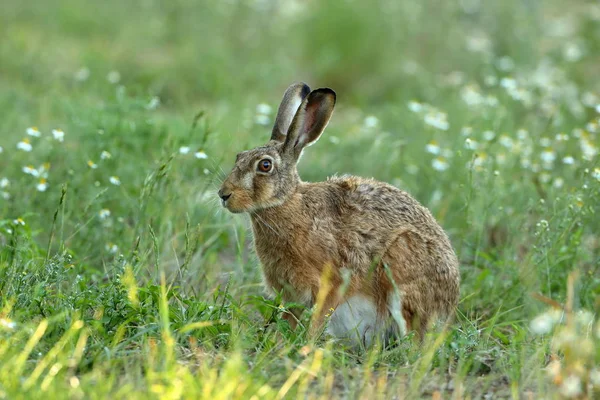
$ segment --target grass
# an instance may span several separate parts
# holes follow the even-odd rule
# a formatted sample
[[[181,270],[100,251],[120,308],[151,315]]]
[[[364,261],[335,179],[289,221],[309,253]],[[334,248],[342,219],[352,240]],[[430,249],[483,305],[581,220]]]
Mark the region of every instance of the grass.
[[[69,0],[41,2],[3,1],[0,8],[0,247],[0,398],[418,398],[596,398],[600,392],[600,328],[596,313],[600,306],[600,171],[598,163],[600,84],[596,72],[600,57],[600,9],[594,2],[524,1],[483,2],[475,1],[274,2],[268,1],[194,2],[190,0],[89,3]],[[421,347],[409,336],[390,348],[354,352],[325,337],[309,342],[303,329],[291,331],[281,317],[280,300],[264,298],[259,265],[251,249],[248,218],[223,212],[216,201],[215,191],[238,151],[266,142],[277,103],[288,84],[302,79],[314,87],[329,86],[338,92],[338,107],[322,140],[307,151],[298,168],[304,180],[321,180],[336,172],[372,176],[405,189],[430,208],[450,236],[461,261],[461,299],[454,324],[429,335]],[[262,118],[256,106],[265,103],[273,110]],[[26,129],[35,125],[42,136],[27,136]],[[64,131],[64,141],[56,140],[52,129]],[[27,139],[31,152],[16,148]]]

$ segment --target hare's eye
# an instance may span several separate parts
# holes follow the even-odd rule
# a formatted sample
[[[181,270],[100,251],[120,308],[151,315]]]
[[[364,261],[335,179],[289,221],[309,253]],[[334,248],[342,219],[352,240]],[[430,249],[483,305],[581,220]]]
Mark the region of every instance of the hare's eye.
[[[258,163],[258,167],[259,171],[264,172],[270,172],[270,171],[272,168],[272,162],[268,159],[263,159]]]

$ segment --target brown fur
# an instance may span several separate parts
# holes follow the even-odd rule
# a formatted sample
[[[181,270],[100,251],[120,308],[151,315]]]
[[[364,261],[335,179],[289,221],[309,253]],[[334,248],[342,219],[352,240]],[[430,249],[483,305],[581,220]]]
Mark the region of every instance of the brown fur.
[[[234,167],[218,194],[224,199],[224,204],[231,212],[250,212],[256,251],[262,265],[266,286],[276,291],[282,291],[285,300],[313,306],[321,287],[323,273],[330,268],[330,289],[312,328],[317,330],[323,322],[324,315],[331,308],[335,308],[351,296],[359,293],[373,300],[380,320],[390,320],[389,298],[397,289],[402,299],[402,313],[408,325],[422,336],[433,318],[450,316],[457,304],[459,293],[459,279],[458,262],[448,238],[429,211],[404,191],[382,182],[353,176],[333,177],[324,182],[308,183],[300,181],[296,169],[296,163],[304,147],[315,142],[325,127],[333,110],[335,95],[329,88],[309,92],[305,84],[296,84],[288,88],[280,107],[272,138],[266,145],[239,154]],[[272,162],[273,170],[267,174],[257,171],[257,163],[266,158]],[[348,287],[343,294],[338,289],[344,285]],[[290,113],[296,114],[290,122]]]

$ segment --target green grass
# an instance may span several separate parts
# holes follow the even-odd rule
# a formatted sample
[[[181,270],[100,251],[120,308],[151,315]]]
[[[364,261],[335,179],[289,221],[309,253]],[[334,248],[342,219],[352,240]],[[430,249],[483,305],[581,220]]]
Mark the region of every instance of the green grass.
[[[7,0],[0,8],[0,398],[266,398],[542,398],[599,396],[600,371],[600,325],[595,314],[600,308],[600,107],[600,8],[594,2],[526,1],[387,1],[360,2],[190,1],[83,2],[74,0],[29,2]],[[338,172],[371,176],[405,189],[430,208],[449,234],[461,261],[461,301],[453,325],[430,334],[421,347],[409,336],[390,348],[354,352],[325,337],[311,343],[303,328],[292,332],[281,317],[280,300],[263,297],[260,267],[252,251],[248,217],[225,213],[216,201],[216,190],[238,151],[265,143],[271,127],[256,123],[257,105],[265,102],[275,110],[286,86],[301,79],[313,87],[330,86],[338,92],[338,106],[323,138],[303,156],[298,169],[304,180],[316,181]],[[46,178],[47,190],[37,190],[40,178],[22,172],[29,165]],[[30,153],[16,148],[25,137],[32,144]],[[27,137],[26,129],[37,125],[42,137]],[[64,130],[64,142],[53,139],[52,128]],[[566,311],[561,323],[549,308]],[[209,156],[204,160],[194,156],[200,149]]]

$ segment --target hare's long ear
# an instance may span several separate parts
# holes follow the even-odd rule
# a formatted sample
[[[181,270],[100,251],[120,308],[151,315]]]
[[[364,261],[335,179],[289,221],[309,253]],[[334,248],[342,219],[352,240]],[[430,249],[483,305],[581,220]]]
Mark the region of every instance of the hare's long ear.
[[[276,141],[283,142],[285,138],[293,118],[303,100],[310,92],[309,86],[301,82],[293,84],[287,88],[279,107],[272,132],[271,139]]]
[[[329,121],[333,112],[336,100],[336,94],[331,88],[321,88],[313,91],[304,99],[292,121],[283,146],[283,152],[291,154],[297,159],[300,155],[304,147],[311,145],[318,140]]]

